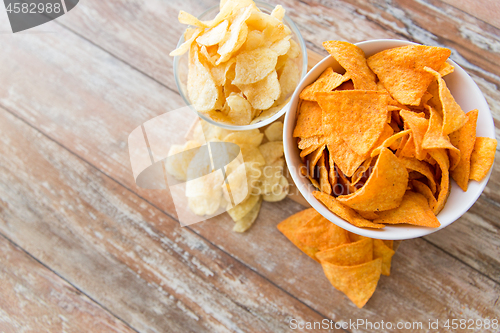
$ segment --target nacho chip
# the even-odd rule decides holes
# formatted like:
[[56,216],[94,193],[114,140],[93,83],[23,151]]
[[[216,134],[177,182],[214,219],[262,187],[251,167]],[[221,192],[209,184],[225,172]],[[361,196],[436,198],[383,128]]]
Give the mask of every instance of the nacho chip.
[[382,271],[382,259],[378,258],[369,262],[353,266],[339,266],[326,262],[322,262],[323,269],[326,276],[332,285],[337,289],[341,291],[359,308],[363,307],[373,294],[375,290]]
[[373,221],[374,223],[393,224],[408,224],[435,228],[440,226],[440,223],[430,208],[427,199],[422,195],[408,190],[405,194],[401,203],[397,208],[385,211],[379,213],[379,218]]
[[340,137],[336,136],[332,136],[327,139],[329,140],[327,144],[330,155],[334,162],[347,177],[351,177],[363,162],[365,159],[363,156],[359,155],[350,148]]
[[302,90],[299,97],[304,100],[314,101],[316,100],[315,95],[316,92],[327,92],[332,91],[343,83],[349,79],[349,76],[342,75],[334,72],[332,68],[328,67],[320,76],[317,80]]
[[387,116],[387,111],[388,95],[375,91],[345,90],[347,91],[337,91],[325,93],[316,93],[317,100],[322,110],[322,117],[323,131],[327,136],[334,135],[338,135],[348,144],[351,149],[359,155],[364,156],[370,151],[383,131]]
[[378,218],[379,216],[376,212],[370,211],[355,211],[364,218],[372,221]]
[[398,207],[406,190],[408,181],[408,173],[406,169],[389,149],[384,148],[381,152],[370,176],[363,187],[354,193],[338,197],[338,201],[347,206],[354,209],[366,211],[380,211],[392,209]]
[[461,156],[459,163],[455,169],[450,172],[452,177],[463,191],[467,191],[470,173],[471,163],[470,159],[476,140],[476,125],[478,114],[478,109],[470,111],[466,114],[467,120],[463,127],[456,131],[450,134],[450,142],[460,150]]
[[328,177],[328,171],[326,167],[325,161],[325,157],[326,155],[324,150],[323,153],[319,160],[317,164],[319,169],[319,182],[321,191],[328,194],[331,194],[332,190]]
[[425,176],[428,180],[429,186],[432,191],[432,193],[436,193],[437,188],[433,172],[428,163],[424,162],[425,161],[420,161],[414,158],[399,157],[398,159],[403,166],[408,170],[417,172]]
[[460,151],[454,146],[451,143],[448,136],[443,134],[442,127],[442,119],[438,112],[432,107],[428,106],[430,114],[429,126],[422,142],[422,147],[427,150],[432,149],[445,149],[449,150],[451,162],[450,170],[453,170],[458,164],[460,160]]
[[417,180],[412,180],[411,183],[414,191],[423,195],[427,200],[430,208],[434,211],[435,208],[437,204],[437,201],[434,196],[433,193],[429,187],[425,184]]
[[368,67],[364,52],[357,46],[346,42],[338,41],[328,41],[323,43],[323,45],[333,58],[346,70],[353,82],[355,89],[362,90],[377,90],[376,79],[375,75],[369,67]]
[[445,62],[438,71],[441,76],[442,77],[443,77],[454,72],[454,66],[446,62]]
[[310,208],[299,212],[289,217],[277,225],[278,230],[284,235],[296,246],[311,257],[313,258],[314,255],[317,251],[312,250],[312,251],[305,247],[297,237],[297,230],[301,229],[306,224],[315,217],[320,215],[312,208]]
[[405,130],[407,131],[403,131],[396,133],[385,140],[382,144],[378,145],[374,145],[375,149],[371,152],[371,157],[375,157],[375,156],[379,155],[382,149],[387,148],[391,146],[403,137],[410,135],[411,131],[409,130]]
[[433,210],[434,214],[437,216],[439,212],[443,209],[451,190],[449,180],[449,168],[450,164],[448,156],[444,149],[434,149],[429,151],[429,153],[433,159],[437,162],[441,171],[441,176],[440,189],[435,208]]
[[306,149],[312,146],[318,146],[326,143],[326,138],[323,136],[313,136],[311,137],[303,138],[299,139],[298,148],[302,150]]
[[459,129],[465,124],[466,120],[465,114],[456,101],[447,87],[445,82],[437,71],[427,67],[425,69],[428,73],[432,74],[437,81],[437,95],[434,87],[429,90],[434,97],[430,100],[433,101],[438,97],[440,103],[434,102],[434,104],[443,116],[443,120],[442,131],[443,135],[449,134]]
[[330,184],[332,187],[333,188],[337,183],[337,174],[335,164],[332,155],[329,150],[328,157],[329,155],[329,172],[328,176]]
[[384,241],[377,239],[373,239],[373,257],[374,259],[381,258],[382,262],[382,269],[381,274],[388,276],[390,275],[390,271],[392,258],[395,253],[392,249],[387,246]]
[[497,144],[497,140],[485,137],[477,137],[475,143],[474,149],[471,156],[471,165],[470,178],[477,181],[481,181],[488,173],[494,161]]
[[422,143],[429,124],[429,120],[424,117],[426,116],[422,113],[417,113],[410,111],[405,110],[401,110],[400,114],[404,121],[406,126],[412,131],[413,144],[415,145],[415,155],[417,159],[422,160],[424,159],[427,152],[425,152],[422,146]]
[[309,101],[303,101],[300,106],[298,112],[296,125],[293,133],[293,137],[298,137],[305,138],[323,134],[322,133],[322,110],[317,102]]
[[326,262],[340,266],[353,266],[362,264],[374,260],[374,252],[373,239],[367,238],[354,242],[350,242],[349,237],[346,231],[342,229],[345,233],[345,241],[342,243],[335,246],[327,247],[326,249],[316,253],[316,258],[321,262]]
[[452,52],[446,48],[417,45],[410,45],[382,51],[368,58],[367,63],[392,96],[401,104],[418,106],[429,85],[433,80],[433,76],[424,70],[426,66],[438,71]]
[[307,161],[309,164],[308,166],[309,170],[309,174],[310,176],[315,178],[315,169],[316,165],[321,157],[325,148],[325,145],[322,145],[307,157]]
[[314,197],[320,201],[331,211],[336,215],[354,225],[358,227],[366,227],[378,229],[385,226],[382,224],[377,224],[363,218],[357,213],[352,209],[344,205],[332,196],[318,191],[313,192]]
[[315,256],[316,252],[327,250],[349,242],[347,231],[339,227],[319,214],[295,230],[295,236],[302,246],[301,249],[305,248],[308,251],[303,251],[308,255],[313,254],[312,258],[317,261],[319,260]]

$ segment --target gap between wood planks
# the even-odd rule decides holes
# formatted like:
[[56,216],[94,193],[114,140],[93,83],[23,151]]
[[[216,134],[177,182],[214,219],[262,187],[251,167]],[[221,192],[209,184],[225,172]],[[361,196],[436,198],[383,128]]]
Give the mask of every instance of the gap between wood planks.
[[[8,108],[0,104],[1,109],[2,108],[11,115],[38,133],[66,151],[77,159],[123,188],[133,195],[139,198],[178,223],[180,222],[176,218],[158,207],[109,175],[102,170],[67,148],[61,143],[53,139],[48,135],[35,127],[13,112]],[[268,278],[259,272],[221,248],[208,239],[198,233],[191,228],[185,227],[189,231],[212,246],[219,251],[227,255],[246,268],[250,270],[281,292],[298,302],[320,316],[324,319],[332,320],[334,324],[337,322],[330,318],[301,300],[296,296],[285,290]],[[139,333],[139,331],[126,322],[113,312],[77,287],[70,281],[65,278],[60,274],[49,267],[28,252],[22,247],[17,244],[0,231],[0,237],[3,237],[48,269],[91,300],[103,309],[119,320],[127,324],[128,327]],[[234,303],[247,311],[246,307],[233,300]],[[344,329],[340,329],[345,332],[352,333],[349,331]]]
[[[65,30],[69,31],[75,35],[93,45],[99,49],[155,82],[161,86],[178,95],[180,95],[178,91],[171,88],[167,85],[156,79],[112,53],[111,52],[70,28],[55,20],[53,21]],[[140,198],[179,223],[177,218],[138,194],[111,176],[102,171],[96,166],[81,157],[66,147],[50,137],[46,136],[51,140],[57,143],[66,150],[67,150],[77,157],[95,168],[114,181],[121,186],[125,188],[132,193],[136,194]],[[440,247],[435,243],[425,238],[421,238],[425,241],[449,256],[455,259],[459,262],[477,272],[496,284],[500,285],[500,283],[484,273],[462,260],[458,257]],[[208,242],[223,252],[229,255],[270,282],[281,290],[283,290],[274,283],[262,275],[257,271],[231,254],[222,249],[214,243],[204,237],[193,229],[188,227],[192,232]],[[316,61],[321,60],[323,56],[313,51],[308,50],[308,57],[314,57]],[[9,109],[3,106],[10,113],[17,117]],[[298,300],[296,297],[286,292],[291,296]],[[40,132],[37,128],[33,127],[36,130]],[[300,1],[306,4],[308,2]],[[24,120],[18,117],[20,119],[24,122]],[[310,69],[313,66],[309,66]],[[318,314],[324,315],[318,312]]]
[[10,244],[39,264],[44,268],[58,277],[87,298],[105,312],[109,314],[110,316],[115,318],[129,328],[135,332],[141,333],[124,320],[111,311],[106,307],[93,298],[62,276],[48,266],[46,265],[37,258],[27,251],[1,232],[0,233],[0,237],[6,240]]

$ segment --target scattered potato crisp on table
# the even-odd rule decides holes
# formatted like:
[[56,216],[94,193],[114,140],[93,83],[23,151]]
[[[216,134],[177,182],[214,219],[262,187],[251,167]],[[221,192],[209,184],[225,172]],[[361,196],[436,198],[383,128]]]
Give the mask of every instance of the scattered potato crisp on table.
[[[289,184],[287,179],[284,175],[285,162],[283,156],[282,130],[284,123],[276,122],[266,128],[263,133],[258,129],[243,131],[231,131],[212,125],[200,119],[194,127],[188,141],[183,145],[173,145],[169,152],[166,167],[167,172],[178,180],[186,182],[186,194],[189,209],[196,215],[209,216],[215,213],[220,209],[227,209],[227,213],[236,222],[232,231],[243,232],[249,229],[258,217],[262,201],[277,202],[285,199],[289,192]],[[210,152],[205,143],[228,142],[239,146],[241,154],[225,165],[225,179],[223,173],[213,169],[209,162],[216,163],[214,155],[217,146],[210,145]],[[220,153],[224,156],[225,145]],[[233,207],[232,202],[240,203]]]
[[286,11],[280,4],[269,14],[263,13],[252,0],[229,0],[221,2],[220,11],[214,19],[207,21],[201,21],[182,10],[179,14],[179,22],[193,26],[187,29],[185,35],[185,42],[169,55],[177,57],[189,51],[187,90],[189,99],[195,109],[217,122],[243,126],[267,119],[279,111],[288,101],[300,79],[299,63],[300,48],[292,37],[291,30],[282,22]]
[[441,226],[436,217],[445,205],[451,190],[450,175],[465,192],[470,179],[480,181],[487,175],[493,163],[497,140],[488,138],[476,138],[477,110],[463,111],[449,90],[443,77],[453,72],[453,66],[446,62],[451,52],[445,48],[420,45],[410,45],[381,51],[367,58],[360,48],[347,42],[329,41],[323,43],[324,47],[346,72],[339,74],[328,68],[311,84],[302,90],[297,109],[297,118],[294,133],[303,163],[300,169],[301,174],[309,179],[315,188],[314,196],[336,215],[357,227],[382,228],[387,224],[409,224],[432,228]]
[[373,295],[381,275],[390,275],[390,271],[392,258],[395,253],[394,242],[368,238],[351,233],[337,226],[323,217],[312,208],[310,208],[291,216],[277,225],[278,229],[295,245],[302,251],[322,265],[325,275],[334,287],[345,294],[357,307],[362,308]]

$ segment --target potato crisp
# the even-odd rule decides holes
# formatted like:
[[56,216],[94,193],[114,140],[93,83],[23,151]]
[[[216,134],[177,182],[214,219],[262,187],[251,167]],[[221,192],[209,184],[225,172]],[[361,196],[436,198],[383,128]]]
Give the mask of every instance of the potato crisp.
[[294,133],[303,163],[301,174],[309,179],[315,188],[313,195],[336,215],[357,227],[370,228],[382,228],[388,224],[409,224],[431,228],[440,227],[437,217],[445,205],[451,190],[450,175],[463,191],[467,191],[469,180],[481,181],[488,173],[493,163],[497,141],[489,138],[476,138],[476,125],[479,114],[478,109],[465,113],[450,92],[443,76],[453,73],[454,67],[447,62],[450,51],[444,48],[419,45],[411,45],[385,50],[367,58],[360,48],[347,42],[329,41],[322,43],[332,57],[343,67],[345,73],[335,73],[331,66],[301,92]]
[[[345,294],[357,307],[362,308],[374,293],[381,275],[390,275],[392,257],[396,253],[393,249],[393,241],[384,241],[377,239],[373,239],[353,234],[333,224],[311,208],[300,212],[279,223],[277,227],[284,235],[302,251],[322,265],[326,277],[334,287]],[[330,196],[325,196],[331,198],[326,200],[336,200]],[[348,213],[357,216],[354,211]],[[322,196],[322,192],[314,192]]]
[[184,43],[169,54],[173,56],[179,56],[189,51],[189,58],[187,91],[189,99],[195,109],[217,122],[239,125],[247,125],[267,119],[282,109],[295,89],[300,79],[300,47],[292,37],[291,30],[282,22],[286,11],[279,4],[270,14],[262,13],[252,0],[221,0],[220,11],[214,19],[207,21],[201,21],[186,12],[180,11],[178,18],[180,23],[195,26],[186,30]]

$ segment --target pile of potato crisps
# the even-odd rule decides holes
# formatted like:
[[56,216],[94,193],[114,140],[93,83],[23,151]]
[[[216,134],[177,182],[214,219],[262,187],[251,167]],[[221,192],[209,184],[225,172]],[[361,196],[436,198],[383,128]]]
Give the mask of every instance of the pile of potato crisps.
[[[259,129],[244,131],[232,131],[221,128],[200,120],[195,126],[189,139],[184,145],[173,145],[170,149],[166,165],[166,171],[180,181],[186,181],[186,193],[189,209],[195,214],[201,216],[210,216],[221,208],[232,207],[226,211],[235,222],[233,232],[243,232],[250,228],[257,218],[263,200],[269,202],[275,202],[283,200],[289,192],[289,183],[283,173],[284,165],[282,136],[283,128],[283,122],[276,122],[266,127],[263,134]],[[199,148],[207,142],[230,142],[239,146],[241,153],[224,168],[226,179],[216,169],[205,177],[199,177],[200,170],[208,167],[203,157],[204,151]],[[239,204],[233,207],[228,205],[232,198],[238,200]]]
[[334,213],[357,227],[382,228],[387,224],[409,224],[434,228],[441,226],[436,216],[444,207],[450,192],[450,175],[465,192],[470,179],[480,181],[486,176],[493,163],[497,142],[490,138],[476,137],[477,110],[464,113],[448,89],[442,77],[453,72],[453,66],[447,63],[450,52],[447,48],[412,45],[385,50],[366,59],[363,51],[355,45],[340,41],[329,41],[322,44],[346,72],[341,74],[328,67],[316,81],[301,91],[296,125],[293,136],[297,138],[303,164],[300,171],[318,189],[312,194]]
[[195,26],[187,29],[184,35],[186,41],[169,55],[178,56],[189,51],[189,62],[187,84],[188,97],[196,110],[205,114],[215,121],[236,125],[246,125],[259,122],[275,114],[284,106],[295,89],[300,78],[300,72],[298,67],[300,48],[292,38],[290,29],[282,21],[286,11],[279,4],[269,15],[260,11],[252,0],[221,0],[220,11],[215,18],[209,21],[201,21],[186,12],[181,11],[178,18],[181,23]]
[[333,286],[344,293],[357,307],[362,308],[373,294],[381,275],[390,275],[391,261],[399,242],[388,240],[381,240],[368,238],[351,233],[335,225],[311,208],[294,215],[281,222],[277,227],[286,237],[311,258],[321,263],[326,276]]

